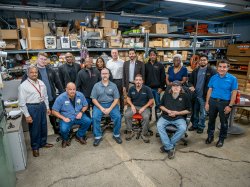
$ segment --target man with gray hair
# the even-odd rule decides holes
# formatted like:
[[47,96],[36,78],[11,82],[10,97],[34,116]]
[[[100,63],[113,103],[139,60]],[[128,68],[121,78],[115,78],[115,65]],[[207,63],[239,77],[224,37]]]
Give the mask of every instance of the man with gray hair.
[[47,143],[47,123],[46,112],[49,116],[51,112],[50,113],[49,105],[47,91],[45,84],[40,80],[38,78],[38,68],[32,64],[28,69],[28,78],[20,85],[19,90],[19,96],[18,96],[20,108],[24,115],[25,115],[26,121],[29,125],[29,129],[31,145],[33,152],[33,157],[39,157],[39,148],[45,147],[49,148],[54,145]]
[[123,87],[123,69],[124,61],[120,59],[119,60],[118,50],[116,49],[112,49],[111,52],[112,59],[107,62],[106,67],[110,70],[113,77],[113,81],[116,85],[118,89],[120,96],[120,111],[122,115],[123,113],[124,108]]

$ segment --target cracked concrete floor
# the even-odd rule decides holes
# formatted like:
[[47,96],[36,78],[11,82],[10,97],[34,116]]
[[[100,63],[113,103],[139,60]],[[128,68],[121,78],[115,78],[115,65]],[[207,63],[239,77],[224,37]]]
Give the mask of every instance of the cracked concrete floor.
[[[245,129],[245,134],[238,136],[230,135],[225,141],[223,148],[216,148],[215,143],[217,139],[210,145],[205,145],[206,134],[196,134],[196,132],[188,132],[188,136],[189,143],[186,147],[179,143],[176,148],[176,154],[175,159],[169,160],[165,154],[159,152],[159,147],[161,146],[160,139],[153,136],[150,143],[146,144],[141,140],[134,139],[128,142],[123,138],[125,137],[122,133],[123,144],[117,145],[112,138],[112,133],[108,131],[104,134],[104,139],[98,147],[92,147],[93,139],[91,134],[89,136],[87,145],[81,145],[73,139],[71,146],[64,149],[61,148],[61,144],[56,142],[56,135],[50,135],[48,141],[56,144],[52,149],[40,149],[40,157],[33,158],[29,147],[28,154],[28,158],[27,169],[17,173],[17,187],[61,187],[74,186],[78,187],[87,186],[141,186],[145,187],[162,186],[228,186],[237,186],[241,187],[246,186],[250,187],[250,124],[244,119],[238,125]],[[155,131],[155,125],[151,128]]]

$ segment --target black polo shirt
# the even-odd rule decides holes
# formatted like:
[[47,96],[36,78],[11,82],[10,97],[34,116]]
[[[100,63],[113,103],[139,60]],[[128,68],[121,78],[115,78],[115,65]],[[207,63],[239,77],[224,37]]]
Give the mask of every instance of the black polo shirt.
[[[176,111],[181,111],[186,110],[191,111],[191,103],[190,99],[186,93],[182,93],[175,99],[173,98],[171,93],[168,92],[170,91],[166,89],[166,90],[161,100],[160,106],[163,106],[169,110]],[[174,117],[170,117],[167,112],[162,112],[162,117],[167,120],[170,120],[185,119],[185,116],[181,115]]]
[[147,104],[148,101],[153,98],[153,95],[151,90],[148,86],[142,85],[142,87],[138,93],[135,86],[133,86],[129,89],[128,96],[128,97],[132,99],[131,100],[133,104],[134,105],[140,107],[142,107]]

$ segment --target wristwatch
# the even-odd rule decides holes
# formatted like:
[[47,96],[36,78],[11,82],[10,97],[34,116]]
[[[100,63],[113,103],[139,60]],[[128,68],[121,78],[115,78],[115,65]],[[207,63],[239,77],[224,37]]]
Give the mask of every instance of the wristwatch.
[[234,106],[231,105],[227,105],[231,108]]

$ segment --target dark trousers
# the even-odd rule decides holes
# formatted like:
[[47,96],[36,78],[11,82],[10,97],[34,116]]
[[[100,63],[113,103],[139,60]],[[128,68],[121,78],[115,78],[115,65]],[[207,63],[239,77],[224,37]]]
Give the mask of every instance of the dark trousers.
[[[49,114],[49,119],[52,126],[55,134],[58,134],[59,132],[59,122],[58,122],[56,117],[51,114],[50,116]],[[53,101],[49,101],[49,107],[51,110],[53,105],[55,101],[56,100],[51,100]]]
[[123,114],[124,108],[124,103],[123,90],[122,79],[113,79],[113,81],[116,85],[118,89],[120,96],[120,100],[119,98],[120,102],[120,110],[121,114]]
[[219,138],[222,139],[226,138],[227,134],[228,126],[228,120],[230,113],[229,114],[225,114],[224,111],[225,107],[228,106],[230,101],[217,101],[216,99],[210,98],[209,103],[209,117],[208,128],[207,132],[209,137],[215,136],[214,135],[215,127],[215,123],[217,115],[219,112],[219,116],[221,125],[220,131]]
[[42,147],[47,143],[47,121],[46,117],[47,111],[45,103],[43,102],[44,103],[34,105],[32,104],[26,104],[28,109],[28,111],[33,120],[33,124],[29,124],[29,128],[30,138],[32,150],[37,150]]

